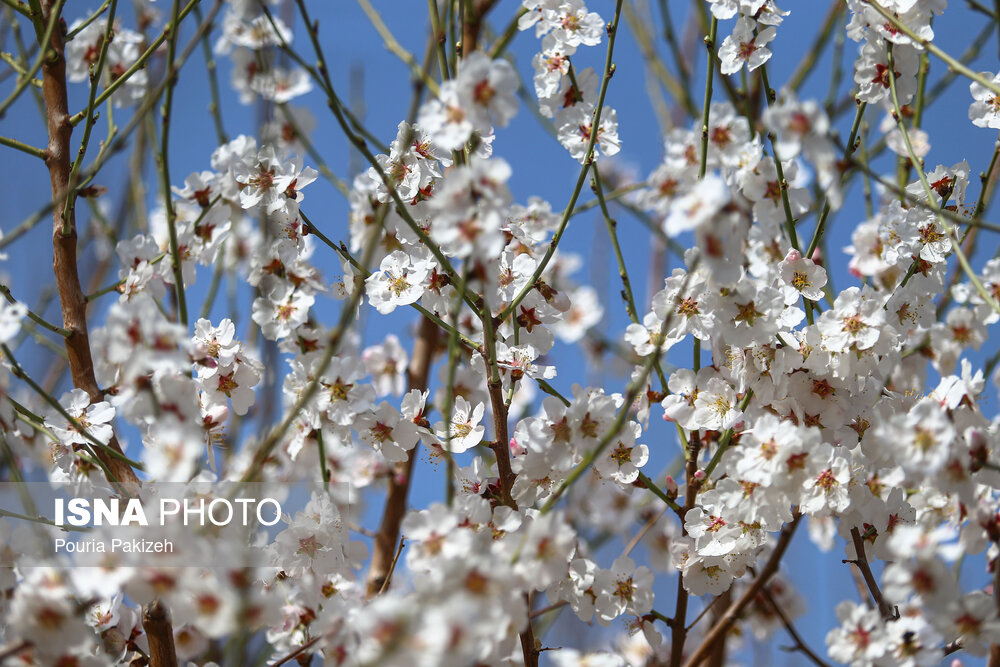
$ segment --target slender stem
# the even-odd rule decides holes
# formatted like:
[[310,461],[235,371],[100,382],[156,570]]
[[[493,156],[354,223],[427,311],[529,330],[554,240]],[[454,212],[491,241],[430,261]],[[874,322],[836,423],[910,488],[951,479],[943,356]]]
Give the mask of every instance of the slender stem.
[[347,199],[350,195],[350,189],[344,181],[336,176],[316,149],[306,133],[300,128],[287,104],[278,105],[285,118],[285,122],[291,127],[297,141],[302,144],[308,154],[316,164],[318,171]]
[[636,324],[640,322],[624,258],[617,234],[617,221],[611,217],[604,196],[597,165],[592,166],[593,176],[592,185],[599,202],[618,265],[619,273],[623,288],[622,293],[626,308],[626,312],[632,322]]
[[325,637],[321,634],[307,641],[289,653],[280,657],[273,662],[268,663],[273,667],[279,667],[294,660],[303,654],[319,641]]
[[[210,29],[203,32],[200,39],[209,84],[210,98],[209,111],[212,116],[217,138],[220,145],[227,143],[228,137],[225,131],[221,111],[221,100],[217,72],[217,66],[209,39]],[[195,6],[194,10],[197,21],[203,24],[204,18],[200,6]]]
[[790,75],[785,87],[797,92],[807,77],[815,68],[817,58],[834,32],[833,28],[838,24],[837,20],[845,5],[841,0],[833,0],[830,5],[814,42],[807,53],[800,61],[794,72]]
[[[48,322],[29,309],[26,313],[29,318],[40,326],[52,332],[64,337],[69,337],[73,333],[65,328],[54,325]],[[6,285],[0,284],[0,293],[12,304],[18,303],[11,293],[9,288]]]
[[853,527],[851,531],[852,540],[856,555],[856,560],[851,561],[861,573],[872,597],[876,604],[883,619],[887,621],[898,617],[891,606],[885,599],[881,591],[869,565],[865,551],[864,541],[857,527]]
[[[102,38],[98,58],[90,73],[91,80],[83,135],[77,155],[72,164],[68,186],[70,190],[65,199],[63,215],[64,223],[69,220],[70,211],[75,205],[76,198],[75,185],[90,142],[90,136],[97,119],[95,112],[95,103],[97,92],[103,73],[109,47],[114,37],[114,20],[117,9],[117,0],[112,0],[110,7],[109,15]],[[64,228],[64,233],[68,233],[68,229]]]
[[166,221],[168,226],[171,263],[174,281],[174,289],[178,318],[186,330],[188,326],[188,318],[182,261],[180,257],[176,221],[177,216],[174,208],[169,165],[169,143],[173,97],[178,73],[175,69],[176,46],[180,17],[180,0],[174,0],[172,10],[167,49],[166,79],[167,83],[162,112],[162,120],[161,143],[158,158],[160,166]]
[[[670,667],[680,667],[683,660],[685,646],[689,627],[686,623],[689,594],[684,585],[683,573],[679,573],[675,601],[674,623],[671,635],[671,648]],[[692,438],[689,445],[684,448],[686,484],[685,488],[684,513],[694,507],[698,492],[701,485],[696,476],[701,445],[699,438]],[[682,535],[687,536],[687,529],[685,524],[682,520],[681,525]]]
[[644,486],[660,499],[679,516],[683,518],[684,510],[660,488],[659,488],[655,482],[646,475],[640,471],[638,479],[642,482]]
[[[105,10],[109,7],[111,0],[105,0],[100,7],[75,28],[67,34],[66,41],[70,41],[76,37],[81,32],[103,14]],[[110,23],[114,22],[109,20]]]
[[684,628],[689,631],[703,618],[707,615],[710,610],[722,599],[722,596],[714,596],[711,601],[706,605],[703,608],[695,618]]
[[[614,420],[598,443],[568,475],[552,494],[540,510],[542,514],[551,511],[565,491],[582,476],[617,436],[623,427],[632,408],[632,404],[645,386],[646,382],[661,354],[663,342],[661,339],[654,351],[648,356],[640,372],[627,387],[624,401]],[[691,276],[695,273],[696,262],[684,278],[681,287],[681,294],[686,289]],[[671,309],[661,326],[661,330],[668,327],[676,313],[676,309]]]
[[[213,270],[211,281],[199,315],[200,319],[208,319],[210,315],[220,288],[226,264],[220,256],[216,261]],[[218,251],[221,253],[225,252],[225,245]]]
[[713,91],[713,83],[715,67],[714,63],[715,57],[715,44],[717,37],[718,20],[713,16],[710,26],[709,34],[705,39],[708,55],[708,61],[706,67],[706,81],[702,114],[701,139],[701,150],[699,166],[699,179],[704,178],[707,168],[707,156],[709,140],[709,130],[710,108]]
[[781,560],[787,550],[795,531],[801,520],[802,515],[797,513],[796,517],[782,529],[776,545],[764,567],[758,575],[738,599],[731,605],[706,634],[701,643],[688,660],[684,667],[695,667],[704,659],[717,643],[721,642],[746,607],[754,601],[760,590],[764,587],[777,571]]
[[941,223],[952,242],[952,247],[964,272],[979,294],[988,305],[995,311],[1000,313],[1000,305],[984,287],[969,262],[953,227],[941,213],[941,207],[937,202],[935,195],[928,182],[922,165],[919,158],[915,155],[902,114],[898,98],[895,74],[893,70],[894,62],[892,44],[887,47],[888,63],[888,72],[894,116],[903,138],[908,154],[926,194],[927,198],[927,204]]
[[894,28],[945,62],[949,67],[994,93],[1000,96],[1000,86],[970,69],[962,62],[945,52],[928,39],[918,35],[907,25],[879,4],[871,0],[861,0],[867,5],[872,8],[885,18]]
[[[782,161],[777,151],[776,144],[776,136],[772,133],[768,133],[768,138],[771,144],[782,204],[785,215],[786,230],[792,247],[800,251],[797,234],[788,196],[788,183],[784,175]],[[759,69],[766,102],[769,107],[775,100],[775,91],[770,87],[767,75],[766,65],[762,64]],[[809,313],[809,306],[807,305],[807,313]]]
[[[709,479],[717,466],[728,447],[735,432],[735,429],[731,427],[724,432],[720,438],[717,450],[707,466],[704,470],[705,475],[705,479]],[[740,403],[739,410],[745,411],[753,395],[752,389],[748,389]]]
[[[20,63],[12,54],[4,52],[0,52],[0,60],[8,64],[12,69],[15,72],[22,77],[27,76],[28,72],[28,68]],[[43,86],[41,80],[36,78],[31,78],[30,85],[40,89]]]
[[586,181],[586,175],[593,161],[596,141],[607,90],[613,71],[613,55],[623,0],[617,0],[614,17],[607,27],[609,36],[603,76],[597,103],[592,120],[590,136],[580,172],[575,187],[568,203],[564,210],[561,221],[544,255],[527,283],[499,315],[499,321],[504,322],[513,313],[517,307],[536,285],[556,251],[559,242],[565,231],[578,198]]
[[508,429],[508,412],[502,396],[502,381],[500,377],[493,317],[488,305],[484,303],[480,313],[484,331],[484,344],[489,374],[487,385],[491,403],[494,421],[494,441],[489,444],[495,455],[500,482],[502,502],[516,510],[517,506],[511,495],[515,476],[511,468]]
[[770,591],[769,587],[763,586],[760,592],[770,606],[779,617],[784,627],[795,643],[795,648],[803,653],[818,667],[829,667],[828,664],[813,651],[798,633],[792,622],[784,611],[774,598]]
[[[501,56],[519,31],[518,26],[519,19],[529,11],[522,6],[514,15],[500,36],[491,47],[489,55],[491,59],[496,59]],[[429,0],[433,2],[436,0]]]
[[[829,197],[827,197],[820,215],[812,238],[804,257],[811,258],[817,247],[826,229],[826,224],[832,208]],[[856,112],[849,138],[844,151],[844,162],[849,160],[854,151],[860,125],[867,107],[867,103],[858,103]],[[842,184],[845,176],[842,175],[841,182]]]
[[[870,219],[874,216],[873,196],[872,192],[871,179],[867,172],[863,170],[862,175],[863,190],[866,219]],[[863,123],[858,135],[858,145],[859,161],[863,164],[867,166],[869,159],[867,147],[867,124]]]
[[15,149],[24,153],[43,160],[47,160],[47,151],[43,149],[32,146],[16,139],[0,136],[0,145],[6,146]]
[[0,348],[11,365],[11,374],[22,380],[51,407],[57,412],[83,437],[100,452],[105,454],[112,459],[139,470],[143,469],[142,464],[127,457],[123,453],[94,437],[89,431],[87,427],[69,413],[61,403],[44,390],[37,382],[28,375],[17,361],[6,344],[0,344]]
[[34,18],[33,17],[31,9],[25,3],[20,0],[2,0],[2,4],[30,19]]
[[[19,97],[24,90],[33,82],[35,74],[42,68],[47,59],[51,56],[51,51],[47,48],[50,44],[64,4],[66,0],[55,0],[50,9],[39,38],[39,49],[35,60],[31,67],[24,75],[19,77],[14,89],[0,104],[0,119],[4,116],[6,111]],[[38,24],[42,19],[41,12],[35,18],[36,6],[40,7],[37,0],[34,1],[32,11],[33,22],[37,36],[39,32]],[[43,79],[43,94],[44,92],[44,77]]]
[[[98,95],[95,102],[98,106],[104,102],[120,87],[126,83],[129,78],[146,66],[147,62],[165,41],[170,37],[173,25],[179,22],[196,7],[201,0],[190,0],[187,4],[177,12],[172,14],[173,19],[171,23],[166,26],[161,34],[153,40],[137,60],[118,77],[107,86],[103,92]],[[86,109],[69,118],[71,124],[75,125],[85,119]],[[169,70],[166,76],[170,76]]]
[[439,92],[438,83],[423,70],[415,57],[402,46],[394,36],[377,11],[369,0],[357,0],[358,4],[367,16],[375,29],[382,38],[386,48],[408,66],[413,76],[417,78],[422,78],[423,82],[430,91],[437,95]]
[[446,475],[446,497],[449,508],[452,504],[454,492],[454,460],[451,452],[452,432],[451,426],[454,416],[455,378],[459,356],[458,323],[462,303],[461,294],[467,282],[469,268],[468,264],[462,274],[461,283],[457,288],[454,301],[449,313],[449,325],[447,355],[447,374],[444,388],[445,396],[442,414],[446,428],[445,453],[448,461]]
[[[445,32],[442,28],[438,8],[437,0],[428,0],[428,5],[432,31],[432,39],[434,40],[441,80],[443,82],[450,78],[449,66],[446,46],[447,38]],[[498,57],[494,54],[493,58]]]
[[671,55],[677,68],[680,79],[686,91],[690,87],[690,72],[686,60],[681,51],[679,43],[676,37],[672,17],[669,8],[669,0],[659,0],[659,6],[663,18],[664,28],[663,27],[664,38],[670,49]]

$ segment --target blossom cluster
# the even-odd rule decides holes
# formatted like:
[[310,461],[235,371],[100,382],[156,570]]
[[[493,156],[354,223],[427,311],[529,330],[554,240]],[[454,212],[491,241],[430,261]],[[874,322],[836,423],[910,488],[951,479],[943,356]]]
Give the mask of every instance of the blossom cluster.
[[[748,90],[715,100],[665,133],[660,163],[639,183],[608,160],[621,150],[611,56],[624,19],[621,0],[606,17],[577,0],[524,0],[507,37],[534,28],[532,76],[540,119],[580,166],[576,190],[562,211],[538,195],[520,200],[511,187],[516,165],[496,154],[520,108],[521,73],[498,49],[458,51],[449,64],[443,37],[439,80],[416,74],[416,102],[387,145],[368,135],[332,94],[314,24],[298,2],[321,65],[291,55],[294,22],[274,14],[280,3],[227,1],[214,53],[230,55],[237,98],[275,111],[256,133],[223,140],[182,183],[168,178],[142,227],[114,239],[119,278],[87,336],[97,390],[76,386],[52,398],[16,363],[12,350],[45,320],[9,295],[0,302],[0,429],[4,459],[93,497],[120,491],[105,461],[112,451],[149,481],[184,483],[190,496],[207,496],[203,484],[258,482],[275,493],[303,479],[313,482],[307,505],[270,534],[152,528],[219,563],[215,568],[183,567],[167,554],[136,567],[114,560],[46,554],[37,539],[59,532],[32,511],[0,519],[0,648],[22,665],[133,664],[152,650],[141,607],[159,603],[170,610],[177,658],[203,666],[256,632],[274,663],[317,656],[334,665],[533,665],[550,650],[553,665],[693,665],[725,641],[736,622],[762,641],[785,629],[807,653],[791,622],[807,610],[784,555],[800,525],[818,550],[841,548],[859,575],[861,600],[844,599],[825,638],[829,658],[858,667],[932,665],[954,651],[980,657],[1000,646],[995,584],[1000,566],[1000,423],[987,382],[1000,380],[979,352],[1000,317],[1000,259],[970,257],[991,187],[985,173],[977,192],[969,161],[924,166],[931,139],[915,120],[939,0],[848,0],[843,36],[857,43],[852,92],[856,119],[847,142],[836,135],[834,108],[786,87],[771,91],[765,72],[785,16],[772,0],[707,0],[705,23],[736,22],[707,58],[720,76],[760,74],[759,111]],[[108,58],[105,87],[126,76],[114,103],[139,102],[151,87],[140,60],[143,37],[101,21],[80,21],[65,51],[70,82],[87,80],[98,58]],[[348,201],[344,225],[323,210],[310,135],[318,120],[288,103],[316,85],[366,165],[346,184],[317,164]],[[586,261],[561,245],[588,177],[618,262],[623,304],[602,303],[597,290],[575,278]],[[679,247],[678,262],[643,301],[634,296],[612,212],[619,206],[647,222],[658,243]],[[825,245],[826,224],[845,205],[853,170],[879,182],[867,216],[850,229],[845,272]],[[549,647],[537,617],[564,609],[617,635],[602,646]],[[878,132],[899,159],[896,187],[855,157],[868,107],[886,114]],[[622,384],[563,383],[560,348],[576,344],[595,365],[614,354]],[[1000,129],[1000,73],[973,77],[969,120],[979,128]],[[407,329],[365,337],[365,321],[376,315],[420,319],[412,349]],[[225,318],[213,307],[222,277],[247,287]],[[406,504],[418,484],[437,484],[444,473],[442,501]],[[210,282],[205,309],[189,322],[184,297]],[[623,305],[630,322],[608,340],[599,324]],[[720,605],[706,620],[685,617],[689,596]],[[576,69],[588,46],[608,49],[605,67]],[[360,526],[372,501],[386,504],[378,533]],[[971,588],[960,570],[966,557],[990,569]],[[339,301],[340,322],[323,324],[322,307]],[[47,327],[73,344],[82,333]],[[651,468],[673,458],[669,475]]]

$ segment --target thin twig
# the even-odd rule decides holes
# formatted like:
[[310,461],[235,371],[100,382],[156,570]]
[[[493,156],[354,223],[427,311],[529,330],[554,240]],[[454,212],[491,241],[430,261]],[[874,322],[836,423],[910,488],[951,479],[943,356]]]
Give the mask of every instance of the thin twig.
[[385,592],[390,584],[391,578],[405,543],[405,537],[400,537],[399,544],[391,563],[390,567],[384,578],[378,594]]
[[851,530],[852,540],[856,555],[855,560],[847,561],[855,565],[862,575],[870,593],[883,619],[887,621],[898,617],[891,606],[885,599],[880,589],[868,562],[863,539],[858,528],[854,526]]
[[781,559],[784,555],[801,520],[802,515],[797,513],[796,517],[782,529],[778,541],[767,562],[758,575],[736,602],[731,605],[706,634],[701,643],[693,653],[686,663],[686,667],[696,667],[701,661],[712,649],[714,645],[724,637],[743,611],[755,598],[761,588],[765,586],[778,569]]
[[795,643],[795,648],[803,653],[819,667],[829,667],[827,663],[818,656],[806,643],[799,634],[790,619],[774,598],[767,586],[761,587],[761,594],[779,617],[784,627]]

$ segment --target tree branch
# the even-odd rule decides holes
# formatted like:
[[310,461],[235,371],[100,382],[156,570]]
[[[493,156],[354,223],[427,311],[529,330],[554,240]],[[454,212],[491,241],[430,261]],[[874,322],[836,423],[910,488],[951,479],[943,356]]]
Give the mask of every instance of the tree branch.
[[762,595],[766,601],[773,609],[780,619],[784,627],[795,643],[795,648],[802,652],[814,662],[819,667],[830,667],[816,653],[812,651],[799,634],[790,620],[774,599],[768,587],[764,586],[761,590]]
[[897,617],[892,608],[885,599],[872,572],[865,553],[864,542],[857,527],[851,529],[851,534],[856,554],[856,559],[850,562],[856,566],[861,573],[872,597],[879,610],[883,620],[890,620]]
[[720,642],[739,617],[742,612],[755,598],[760,591],[777,571],[781,560],[803,515],[798,514],[793,521],[785,525],[781,532],[775,548],[761,572],[736,602],[732,604],[707,633],[700,644],[686,664],[686,667],[694,667],[707,657],[716,643]]
[[[417,449],[407,452],[407,460],[394,466],[390,479],[380,527],[375,537],[373,556],[366,583],[366,593],[369,598],[378,595],[386,582],[393,560],[394,552],[399,539],[400,527],[406,511],[407,499]],[[434,352],[437,346],[438,327],[428,318],[421,318],[417,338],[414,344],[410,365],[408,369],[408,389],[427,390],[429,373]]]
[[157,599],[143,607],[142,624],[148,639],[150,667],[177,667],[178,663],[174,645],[172,626],[167,608]]
[[[71,169],[70,142],[73,128],[69,117],[63,37],[57,29],[51,36],[49,44],[40,46],[44,50],[50,46],[52,54],[42,65],[44,99],[49,142],[46,161],[50,176],[51,190],[54,199],[59,198],[53,209],[53,267],[63,315],[63,328],[70,332],[64,339],[74,386],[85,390],[94,402],[104,399],[96,380],[90,347],[86,316],[86,299],[81,287],[77,264],[77,233],[72,206],[64,217],[64,197],[71,197],[69,186]],[[129,464],[98,449],[97,454],[119,482],[138,483],[138,479]],[[50,12],[59,10],[57,3],[47,0],[43,6],[45,20],[50,23],[59,18]],[[122,449],[113,436],[108,446],[121,453]]]

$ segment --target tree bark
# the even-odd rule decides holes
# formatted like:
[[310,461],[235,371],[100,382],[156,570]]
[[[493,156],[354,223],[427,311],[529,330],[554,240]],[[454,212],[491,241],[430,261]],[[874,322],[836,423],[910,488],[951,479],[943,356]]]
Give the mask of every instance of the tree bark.
[[[104,399],[96,380],[90,346],[86,316],[86,299],[80,283],[77,261],[77,234],[73,202],[75,195],[71,190],[71,137],[73,128],[68,110],[63,34],[58,26],[53,32],[50,44],[39,47],[51,49],[51,54],[42,67],[42,90],[45,106],[48,137],[46,164],[48,168],[53,201],[53,269],[62,310],[63,326],[71,332],[64,340],[74,386],[86,391],[94,403]],[[99,449],[95,452],[119,483],[138,484],[137,477],[129,464]],[[50,20],[53,2],[46,0],[43,5],[43,17],[46,22]],[[121,453],[121,447],[113,436],[108,445]]]
[[778,570],[781,561],[802,518],[800,513],[781,530],[777,543],[768,560],[756,578],[748,587],[737,601],[729,607],[723,615],[714,624],[704,637],[701,643],[687,662],[685,667],[695,667],[708,657],[712,650],[725,636],[738,619],[743,610],[754,600],[759,592]]
[[149,651],[150,667],[177,667],[178,663],[175,650],[172,631],[172,625],[167,610],[158,599],[143,607],[142,624],[147,636]]
[[[401,524],[406,511],[407,500],[417,449],[408,452],[406,461],[395,465],[389,483],[384,511],[380,526],[375,538],[372,562],[366,582],[366,593],[369,598],[376,596],[382,590],[391,567],[399,537]],[[438,327],[429,319],[422,316],[408,371],[408,389],[427,390],[429,373],[434,351],[437,347]]]

